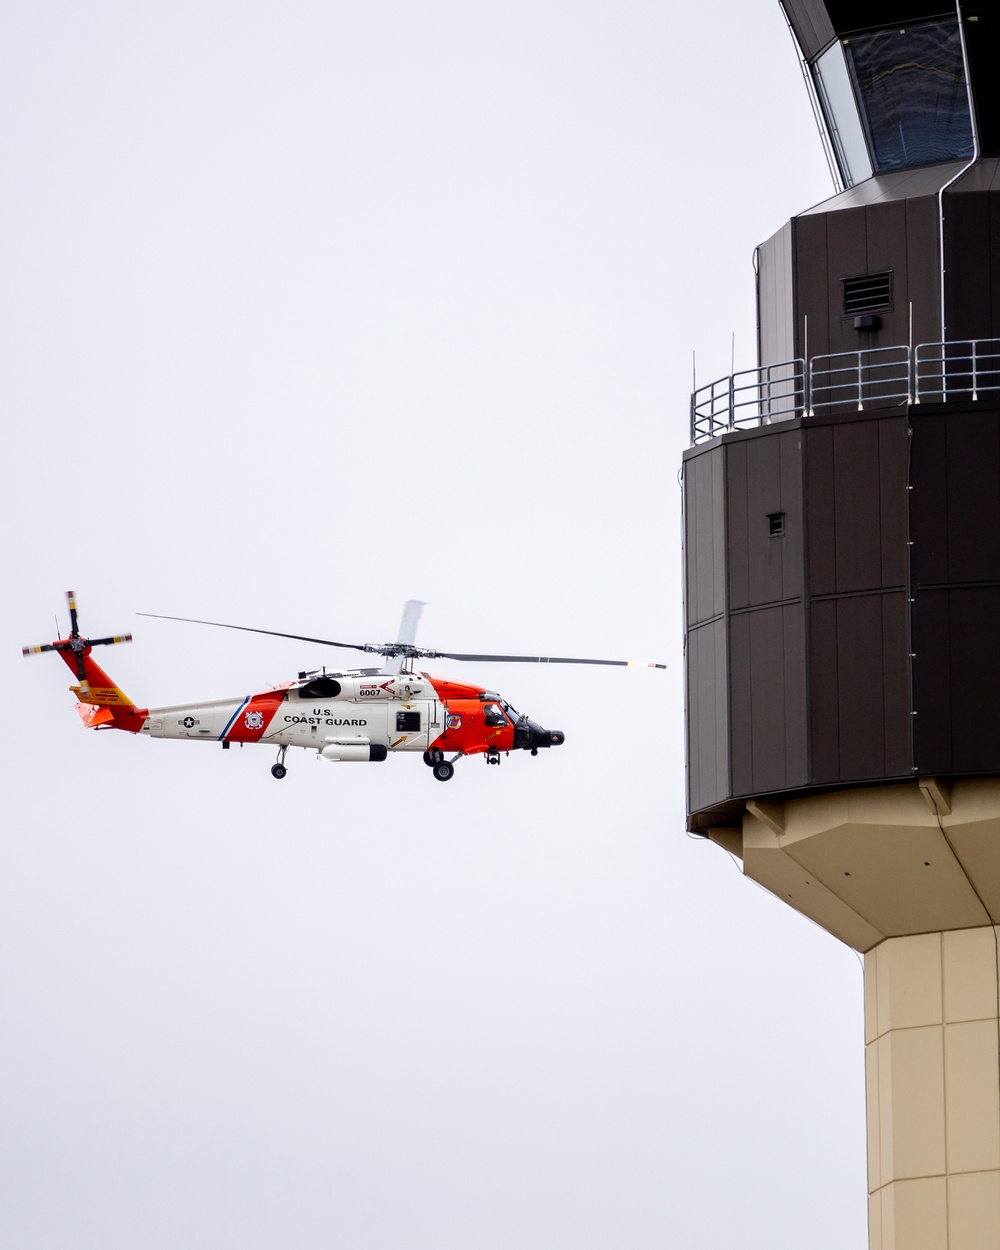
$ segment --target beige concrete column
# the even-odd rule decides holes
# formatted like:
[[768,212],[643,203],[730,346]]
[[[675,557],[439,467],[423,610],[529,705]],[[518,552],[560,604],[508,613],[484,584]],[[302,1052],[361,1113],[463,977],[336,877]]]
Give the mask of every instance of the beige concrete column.
[[748,801],[741,829],[708,830],[710,836],[743,859],[744,873],[864,955],[870,1234],[871,1250],[1000,1250],[1000,1054],[998,1050],[998,949],[1000,917],[1000,777],[947,782],[925,777],[915,783],[840,791],[821,795]]
[[993,1250],[1000,1245],[1000,1072],[996,930],[985,927],[887,939],[865,955],[865,1000],[870,1250]]

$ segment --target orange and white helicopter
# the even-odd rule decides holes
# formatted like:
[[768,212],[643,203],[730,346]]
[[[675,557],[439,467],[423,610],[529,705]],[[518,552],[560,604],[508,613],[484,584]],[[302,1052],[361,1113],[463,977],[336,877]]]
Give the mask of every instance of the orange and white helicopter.
[[69,591],[70,634],[49,644],[23,648],[23,655],[57,651],[76,677],[77,711],[87,728],[117,729],[158,738],[244,744],[261,742],[279,748],[271,771],[276,780],[286,777],[285,755],[290,746],[316,750],[324,760],[348,762],[382,762],[390,751],[419,752],[437,780],[449,781],[459,758],[480,754],[492,765],[513,749],[531,752],[564,744],[563,732],[544,729],[490,690],[412,670],[415,659],[424,658],[487,662],[577,664],[664,668],[663,664],[637,664],[630,661],[443,652],[416,647],[414,640],[423,604],[415,599],[407,602],[396,642],[381,644],[353,644],[223,623],[144,613],[140,615],[241,630],[383,656],[387,663],[380,668],[300,672],[297,680],[244,697],[155,708],[137,707],[92,659],[93,647],[132,641],[132,634],[94,638],[83,637],[79,630],[75,595]]

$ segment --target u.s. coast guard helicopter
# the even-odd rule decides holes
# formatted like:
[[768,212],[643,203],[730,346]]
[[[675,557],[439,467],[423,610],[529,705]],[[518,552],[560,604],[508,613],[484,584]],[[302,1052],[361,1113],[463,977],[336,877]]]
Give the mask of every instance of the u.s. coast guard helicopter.
[[513,749],[531,752],[564,744],[563,732],[544,729],[490,690],[412,670],[417,658],[491,662],[578,664],[665,668],[663,664],[638,665],[630,661],[443,652],[416,647],[414,640],[423,603],[414,599],[406,603],[397,641],[384,644],[352,644],[243,626],[147,613],[138,615],[224,627],[379,655],[388,662],[380,668],[300,672],[297,680],[239,698],[155,708],[138,708],[92,659],[93,647],[132,641],[132,634],[86,639],[79,630],[75,595],[69,591],[70,634],[49,644],[23,648],[23,655],[57,651],[76,677],[77,711],[87,728],[118,729],[160,738],[243,744],[266,743],[279,749],[271,771],[276,780],[286,777],[285,755],[290,746],[316,750],[324,760],[347,762],[384,761],[390,751],[419,752],[440,782],[451,779],[457,759],[481,753],[493,765]]

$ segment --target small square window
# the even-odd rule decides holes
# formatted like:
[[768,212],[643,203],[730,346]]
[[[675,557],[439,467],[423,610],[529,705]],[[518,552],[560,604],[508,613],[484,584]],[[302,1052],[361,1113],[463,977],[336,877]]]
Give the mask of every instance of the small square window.
[[396,728],[397,732],[403,732],[407,733],[420,731],[420,711],[398,711],[396,714]]
[[785,512],[777,512],[767,516],[769,531],[769,537],[782,536],[784,533]]

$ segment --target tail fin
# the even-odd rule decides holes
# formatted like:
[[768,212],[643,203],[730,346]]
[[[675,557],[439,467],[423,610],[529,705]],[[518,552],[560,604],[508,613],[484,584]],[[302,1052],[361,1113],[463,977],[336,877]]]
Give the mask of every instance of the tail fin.
[[[91,656],[91,650],[89,646],[82,651],[82,661],[85,677],[79,685],[70,687],[71,691],[76,694],[81,703],[112,707],[135,707],[133,703],[96,663]],[[70,651],[61,651],[61,657],[76,676],[78,669],[76,655]]]
[[[90,651],[87,647],[82,654],[85,681],[69,688],[77,697],[76,709],[86,727],[97,729],[106,727],[120,729],[135,733],[140,731],[148,715],[147,709],[137,707],[93,660],[90,655]],[[76,658],[72,653],[63,652],[61,656],[75,674],[77,670]]]

